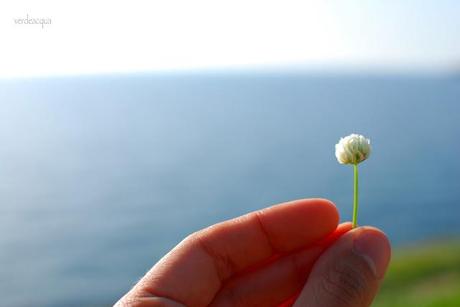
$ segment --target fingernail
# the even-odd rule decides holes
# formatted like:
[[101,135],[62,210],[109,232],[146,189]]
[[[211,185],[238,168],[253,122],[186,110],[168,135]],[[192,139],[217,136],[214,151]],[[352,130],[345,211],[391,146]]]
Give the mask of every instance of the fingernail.
[[390,246],[388,240],[383,233],[376,230],[370,229],[362,228],[357,230],[353,242],[353,251],[357,254],[361,256],[367,261],[375,276],[379,279],[383,278],[387,268],[390,256]]

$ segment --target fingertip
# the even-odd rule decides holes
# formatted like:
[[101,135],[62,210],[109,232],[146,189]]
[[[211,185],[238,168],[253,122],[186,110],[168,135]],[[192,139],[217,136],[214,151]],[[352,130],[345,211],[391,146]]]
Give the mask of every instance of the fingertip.
[[335,203],[330,200],[323,198],[314,198],[310,200],[319,204],[326,210],[330,211],[330,215],[331,213],[336,219],[338,225],[338,223],[340,217],[339,212]]
[[375,272],[378,278],[382,278],[386,272],[391,256],[391,245],[389,239],[383,231],[377,228],[370,226],[357,227],[352,231],[353,239],[353,250],[357,253],[370,258],[375,266]]
[[305,202],[305,206],[309,208],[309,213],[317,217],[317,221],[319,222],[318,228],[320,228],[327,234],[331,233],[337,228],[340,219],[339,212],[335,204],[331,201],[327,199],[321,198],[313,198],[311,199],[304,199],[301,201]]
[[351,230],[352,228],[352,222],[346,221],[348,222],[344,222],[339,225],[340,226],[344,228],[348,228],[346,229]]
[[359,229],[362,231],[367,233],[368,235],[373,236],[377,239],[380,240],[391,250],[391,242],[387,234],[382,230],[381,229],[374,226],[365,225],[358,228]]
[[310,200],[311,202],[316,204],[317,206],[317,210],[319,211],[317,214],[322,217],[324,222],[328,224],[325,224],[330,227],[330,232],[334,231],[337,227],[339,223],[340,217],[339,212],[335,204],[331,201],[327,199],[319,198],[315,198]]
[[310,210],[315,211],[315,214],[324,219],[324,221],[328,221],[332,225],[335,230],[339,222],[340,218],[339,212],[335,204],[331,201],[327,199],[321,198],[311,198],[309,199],[301,199],[293,202],[304,204],[302,205],[308,206]]
[[381,243],[385,250],[391,251],[391,243],[386,233],[382,230],[376,227],[368,225],[361,226],[355,227],[357,228],[352,228],[352,222],[346,222],[339,224],[336,231],[337,231],[343,234],[350,232],[350,235],[355,236],[353,237],[359,236],[364,234],[372,239]]
[[388,237],[384,231],[374,226],[367,225],[363,225],[356,228],[358,230],[368,232],[373,234],[374,235],[382,237],[385,237],[389,244],[389,240]]
[[313,306],[369,306],[373,299],[389,264],[391,248],[387,236],[380,230],[374,227],[366,226],[353,229],[345,233],[324,252],[316,262],[305,286],[295,306],[304,306],[308,301]]
[[358,237],[364,235],[368,237],[372,240],[379,243],[386,250],[390,252],[391,252],[391,243],[388,237],[384,231],[376,227],[372,226],[361,226],[354,229],[352,230],[357,233]]
[[[304,203],[303,204],[306,211],[304,215],[308,215],[316,217],[313,221],[310,221],[310,226],[308,231],[312,233],[317,233],[316,237],[327,241],[327,237],[328,238],[333,241],[334,234],[336,233],[337,229],[340,225],[339,224],[340,217],[337,208],[333,202],[327,199],[319,198],[315,198],[311,199],[304,199],[300,201]],[[341,236],[337,232],[337,237]],[[341,228],[341,230],[346,231]]]
[[270,207],[259,212],[262,223],[270,238],[272,243],[279,252],[288,251],[308,245],[327,236],[337,228],[339,218],[337,209],[331,201],[323,199],[300,199]]

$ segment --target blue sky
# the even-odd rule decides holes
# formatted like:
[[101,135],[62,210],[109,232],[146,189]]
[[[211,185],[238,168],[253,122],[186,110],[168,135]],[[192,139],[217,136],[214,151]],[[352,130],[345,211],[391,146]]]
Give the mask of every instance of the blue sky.
[[[358,69],[381,70],[389,69],[445,71],[460,66],[460,17],[460,1],[445,1],[376,1],[283,1],[237,0],[229,1],[207,0],[185,1],[176,0],[160,1],[65,1],[7,0],[0,3],[0,34],[2,41],[0,52],[0,77],[59,75],[192,69],[258,67],[274,67],[285,66],[309,69]],[[28,17],[35,19],[51,20],[51,24],[25,24],[22,20]]]

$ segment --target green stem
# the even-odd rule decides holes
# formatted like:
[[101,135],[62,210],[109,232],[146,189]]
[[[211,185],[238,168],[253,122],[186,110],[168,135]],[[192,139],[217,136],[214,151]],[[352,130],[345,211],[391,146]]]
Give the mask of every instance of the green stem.
[[354,164],[354,196],[353,207],[353,211],[352,228],[358,227],[357,226],[358,206],[358,164]]

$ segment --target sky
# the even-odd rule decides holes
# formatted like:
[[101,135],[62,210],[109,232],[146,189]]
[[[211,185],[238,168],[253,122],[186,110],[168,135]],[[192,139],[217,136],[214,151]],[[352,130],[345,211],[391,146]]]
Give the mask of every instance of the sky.
[[[199,69],[216,69],[288,67],[298,69],[320,69],[419,70],[442,71],[460,68],[460,0],[412,0],[400,1],[392,0],[304,1],[236,0],[229,1],[209,0],[90,1],[2,0],[0,4],[0,78],[38,76],[188,70]],[[45,24],[25,24],[27,18],[31,21]]]

